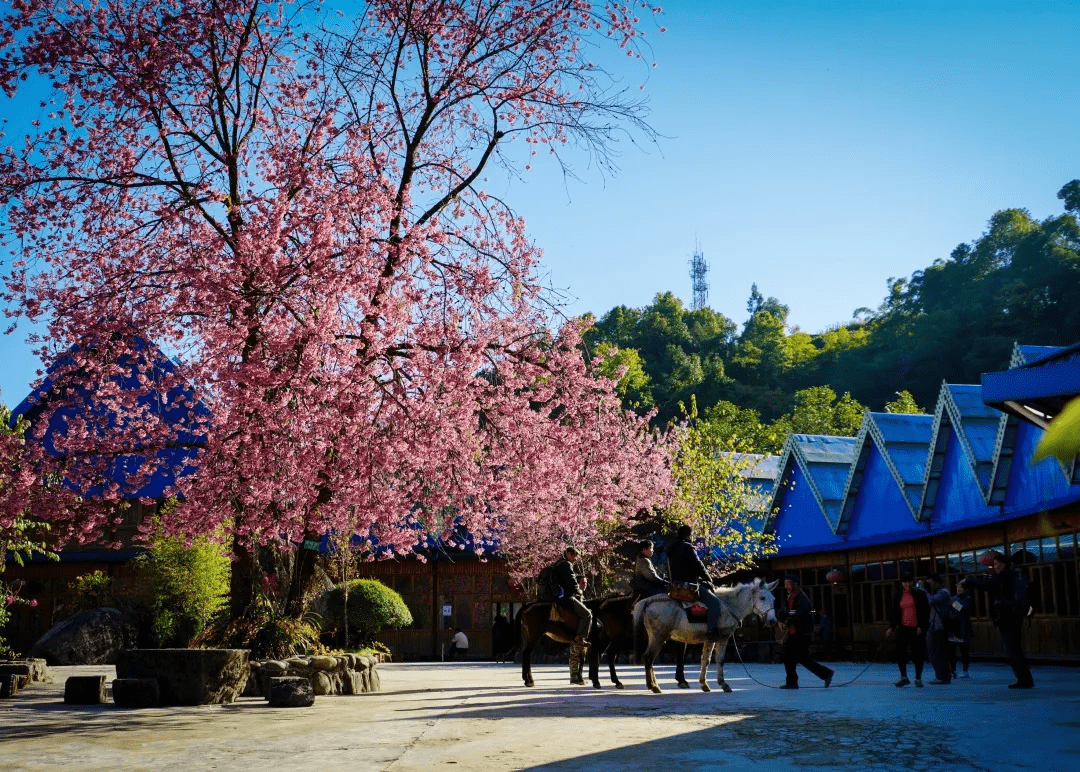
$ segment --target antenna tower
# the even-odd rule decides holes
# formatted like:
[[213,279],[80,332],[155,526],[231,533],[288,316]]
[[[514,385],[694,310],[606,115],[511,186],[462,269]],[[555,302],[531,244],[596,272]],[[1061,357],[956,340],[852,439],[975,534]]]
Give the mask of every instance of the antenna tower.
[[708,306],[708,283],[706,277],[708,270],[708,265],[699,246],[695,244],[695,249],[690,264],[690,275],[692,282],[693,299],[692,304],[692,310],[699,310]]

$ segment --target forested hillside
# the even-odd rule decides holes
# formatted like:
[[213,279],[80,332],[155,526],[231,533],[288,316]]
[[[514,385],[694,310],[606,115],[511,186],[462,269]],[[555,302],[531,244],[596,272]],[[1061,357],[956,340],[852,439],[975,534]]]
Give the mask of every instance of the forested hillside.
[[658,424],[680,417],[696,401],[697,409],[730,436],[732,450],[775,450],[789,431],[841,434],[856,432],[863,409],[911,412],[934,405],[943,379],[955,383],[978,383],[983,372],[1005,368],[1014,342],[1058,346],[1080,341],[1080,181],[1075,179],[1059,191],[1065,212],[1038,222],[1024,209],[1005,209],[991,216],[986,233],[910,277],[888,279],[888,295],[877,309],[857,309],[850,323],[814,335],[788,326],[788,306],[752,287],[743,326],[711,309],[687,310],[671,292],[660,294],[645,308],[615,307],[602,316],[585,338],[591,354],[610,355],[603,365],[610,373],[623,372],[620,387],[624,403],[642,413],[656,407]]

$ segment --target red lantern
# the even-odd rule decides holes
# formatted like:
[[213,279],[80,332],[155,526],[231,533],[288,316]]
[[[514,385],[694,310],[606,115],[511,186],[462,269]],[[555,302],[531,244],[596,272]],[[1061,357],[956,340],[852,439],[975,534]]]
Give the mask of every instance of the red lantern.
[[992,566],[994,562],[994,552],[990,551],[986,551],[981,554],[978,559],[979,564],[983,566],[988,567]]
[[832,584],[837,584],[843,581],[845,575],[843,570],[839,568],[835,568],[825,575],[826,580]]

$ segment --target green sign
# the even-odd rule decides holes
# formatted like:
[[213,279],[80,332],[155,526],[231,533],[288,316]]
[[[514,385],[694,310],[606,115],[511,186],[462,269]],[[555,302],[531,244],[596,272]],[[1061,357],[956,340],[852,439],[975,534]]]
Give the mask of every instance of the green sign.
[[305,550],[314,551],[318,551],[319,547],[319,541],[307,539],[303,541],[301,549]]

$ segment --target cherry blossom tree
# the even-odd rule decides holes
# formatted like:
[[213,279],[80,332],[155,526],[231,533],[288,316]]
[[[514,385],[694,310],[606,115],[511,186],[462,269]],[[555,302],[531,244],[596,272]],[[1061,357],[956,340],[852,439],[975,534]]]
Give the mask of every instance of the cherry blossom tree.
[[[608,526],[665,501],[671,491],[667,440],[649,433],[645,421],[621,410],[610,381],[583,363],[579,321],[555,326],[524,222],[484,186],[500,164],[520,174],[506,146],[563,156],[576,145],[604,165],[620,132],[648,132],[641,109],[588,60],[592,50],[609,44],[640,57],[642,15],[657,11],[646,3],[597,5],[583,0],[369,0],[358,16],[327,16],[317,2],[245,0],[13,0],[0,25],[0,84],[9,96],[47,81],[52,89],[33,132],[0,154],[0,203],[6,211],[1,247],[11,256],[5,297],[20,316],[47,325],[37,350],[49,363],[50,400],[37,406],[21,468],[34,470],[35,481],[64,479],[66,493],[30,513],[57,524],[64,539],[107,539],[120,501],[134,497],[154,475],[168,475],[168,493],[182,502],[161,526],[188,537],[224,528],[234,545],[233,604],[250,596],[253,546],[332,533],[361,533],[382,557],[408,552],[427,536],[469,533],[478,551],[495,542],[522,568],[553,558],[568,540],[589,552],[602,548]],[[0,527],[18,514],[9,507],[0,513]]]

